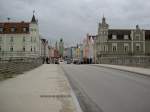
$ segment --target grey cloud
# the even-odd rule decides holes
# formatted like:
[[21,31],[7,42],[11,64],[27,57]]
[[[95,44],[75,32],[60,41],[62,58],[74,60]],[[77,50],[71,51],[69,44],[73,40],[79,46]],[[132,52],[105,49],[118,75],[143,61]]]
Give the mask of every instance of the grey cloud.
[[129,27],[133,25],[138,24],[145,26],[149,26],[150,20],[149,12],[150,2],[149,0],[12,0],[1,0],[0,3],[0,20],[4,20],[8,17],[12,18],[12,20],[16,20],[23,21],[21,20],[30,21],[32,15],[32,11],[35,10],[36,12],[35,14],[39,21],[40,31],[40,32],[43,36],[44,37],[50,40],[59,40],[60,37],[64,38],[65,41],[69,44],[70,44],[81,41],[86,35],[86,33],[91,33],[96,34],[97,30],[98,22],[100,22],[103,15],[104,14],[105,15],[107,20],[111,27]]

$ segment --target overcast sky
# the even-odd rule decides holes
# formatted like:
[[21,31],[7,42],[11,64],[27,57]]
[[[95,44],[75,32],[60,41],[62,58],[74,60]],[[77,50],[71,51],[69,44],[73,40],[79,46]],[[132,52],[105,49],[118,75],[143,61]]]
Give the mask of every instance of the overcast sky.
[[43,37],[53,41],[58,40],[60,39],[58,38],[63,38],[67,47],[78,42],[82,42],[83,38],[85,37],[87,33],[94,34],[98,33],[97,32],[98,24],[100,22],[103,15],[105,16],[107,21],[111,28],[134,28],[136,24],[138,24],[143,28],[150,28],[150,0],[0,0],[0,21],[8,20],[5,18],[10,17],[12,22],[13,21],[30,21],[32,14],[33,10],[35,10],[35,15],[39,21],[40,33]]

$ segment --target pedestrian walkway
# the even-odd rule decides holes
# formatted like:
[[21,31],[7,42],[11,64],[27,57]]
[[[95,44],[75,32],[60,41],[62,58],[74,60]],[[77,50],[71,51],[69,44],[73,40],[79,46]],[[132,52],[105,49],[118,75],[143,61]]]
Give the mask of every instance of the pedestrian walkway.
[[31,71],[25,73],[14,78],[13,78],[6,80],[0,82],[0,112],[77,112],[77,110],[76,105],[72,96],[72,91],[67,79],[63,73],[63,72],[59,66],[60,65],[55,65],[45,64]]
[[150,69],[146,68],[134,67],[124,66],[120,65],[116,65],[102,64],[94,64],[97,66],[106,67],[116,69],[130,72],[139,74],[143,75],[150,76]]

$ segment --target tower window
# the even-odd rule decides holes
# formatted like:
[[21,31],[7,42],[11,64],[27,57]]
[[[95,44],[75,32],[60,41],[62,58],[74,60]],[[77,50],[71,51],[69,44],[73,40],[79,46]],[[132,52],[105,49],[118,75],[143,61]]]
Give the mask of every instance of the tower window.
[[140,44],[137,43],[136,46],[136,51],[140,51]]
[[136,35],[135,38],[136,40],[140,40],[140,35]]
[[0,47],[0,52],[2,49],[0,45]]

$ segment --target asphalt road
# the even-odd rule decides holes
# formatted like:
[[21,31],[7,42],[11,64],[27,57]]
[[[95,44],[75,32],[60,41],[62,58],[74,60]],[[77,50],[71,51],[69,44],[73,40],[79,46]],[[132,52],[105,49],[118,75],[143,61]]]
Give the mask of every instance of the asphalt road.
[[[141,76],[136,74],[107,68],[85,65],[69,65],[63,64],[65,65],[61,65],[68,76],[69,79],[72,84],[73,88],[77,88],[81,91],[76,92],[76,95],[79,96],[79,101],[81,98],[81,96],[84,96],[84,100],[90,104],[91,102],[95,108],[95,112],[146,112],[150,112],[150,77]],[[82,106],[80,107],[86,108],[90,107],[91,109],[90,105],[88,106]],[[80,102],[82,103],[83,98]],[[93,111],[90,112],[94,112],[94,109]],[[83,109],[83,110],[87,111],[84,109]],[[82,95],[85,94],[87,95]]]

